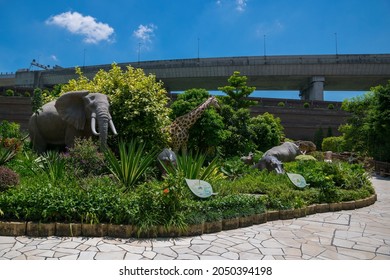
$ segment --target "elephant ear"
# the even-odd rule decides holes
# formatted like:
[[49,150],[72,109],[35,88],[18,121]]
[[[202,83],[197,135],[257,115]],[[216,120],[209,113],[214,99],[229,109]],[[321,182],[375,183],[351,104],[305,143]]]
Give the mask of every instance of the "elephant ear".
[[88,95],[89,91],[71,91],[73,92],[68,92],[59,97],[55,103],[55,107],[60,117],[65,121],[73,126],[78,130],[83,130],[85,126],[86,119],[85,104],[83,98]]

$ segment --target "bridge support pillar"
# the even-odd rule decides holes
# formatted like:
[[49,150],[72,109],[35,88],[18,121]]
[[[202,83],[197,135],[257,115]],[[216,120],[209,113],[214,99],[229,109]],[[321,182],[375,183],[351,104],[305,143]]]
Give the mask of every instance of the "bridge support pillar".
[[324,99],[324,87],[325,77],[321,76],[315,76],[311,78],[310,79],[308,85],[300,91],[300,95],[302,100],[316,100],[323,101]]

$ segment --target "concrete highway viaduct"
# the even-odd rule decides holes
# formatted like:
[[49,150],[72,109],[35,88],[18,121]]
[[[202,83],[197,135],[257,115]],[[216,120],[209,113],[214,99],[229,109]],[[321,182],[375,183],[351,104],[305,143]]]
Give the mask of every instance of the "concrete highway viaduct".
[[[146,61],[127,63],[117,63],[122,67],[131,66],[144,69],[146,74],[154,74],[158,80],[162,81],[169,92],[180,91],[192,88],[203,88],[211,91],[227,84],[227,80],[235,70],[248,77],[248,86],[255,86],[257,90],[298,90],[302,100],[324,100],[324,91],[368,91],[371,87],[381,84],[386,84],[390,77],[390,54],[363,54],[361,55],[315,55],[293,56],[257,56],[212,58],[163,60],[157,61]],[[42,88],[51,87],[57,84],[67,83],[71,79],[77,77],[74,68],[55,69],[34,71],[18,70],[13,79],[8,77],[7,81],[8,85],[14,84],[15,88],[33,88],[38,87]],[[100,69],[110,70],[111,64],[82,67],[82,72],[91,79]],[[1,80],[6,81],[0,78],[0,87],[2,86]]]

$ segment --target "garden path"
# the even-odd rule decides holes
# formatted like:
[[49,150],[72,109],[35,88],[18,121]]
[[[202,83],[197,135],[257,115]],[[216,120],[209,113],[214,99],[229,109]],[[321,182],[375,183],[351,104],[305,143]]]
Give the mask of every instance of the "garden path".
[[0,236],[0,259],[6,260],[23,259],[21,260],[40,259],[100,260],[139,260],[143,259],[158,260],[208,260],[241,260],[245,260],[320,259],[344,260],[359,259],[365,260],[378,259],[385,259],[390,260],[390,178],[374,177],[372,179],[378,199],[374,205],[354,210],[324,213],[312,215],[297,219],[274,221],[249,227],[192,237],[147,239],[121,239],[76,237],[72,238],[53,237],[43,238],[32,238],[24,236],[12,237]]

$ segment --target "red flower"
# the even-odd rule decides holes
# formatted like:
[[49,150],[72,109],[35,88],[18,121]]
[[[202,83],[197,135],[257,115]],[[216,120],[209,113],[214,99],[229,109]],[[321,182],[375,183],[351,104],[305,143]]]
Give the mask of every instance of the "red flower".
[[167,188],[166,187],[163,191],[164,194],[168,194],[169,193],[169,189]]

